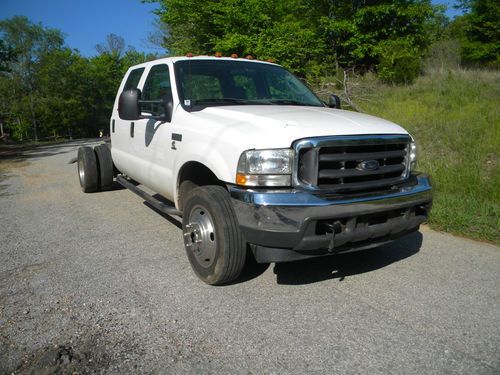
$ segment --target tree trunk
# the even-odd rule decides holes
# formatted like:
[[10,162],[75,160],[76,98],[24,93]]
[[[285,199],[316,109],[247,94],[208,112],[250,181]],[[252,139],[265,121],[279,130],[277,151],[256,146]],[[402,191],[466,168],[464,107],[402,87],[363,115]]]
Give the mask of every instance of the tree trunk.
[[30,95],[30,107],[32,119],[33,129],[34,134],[34,138],[35,142],[38,142],[37,123],[34,108],[34,104],[33,97],[34,96]]

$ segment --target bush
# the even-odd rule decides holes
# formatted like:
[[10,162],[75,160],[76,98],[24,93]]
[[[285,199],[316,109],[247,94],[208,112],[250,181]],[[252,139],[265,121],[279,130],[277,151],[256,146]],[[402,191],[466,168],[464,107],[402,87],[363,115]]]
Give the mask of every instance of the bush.
[[406,84],[414,82],[417,77],[418,77],[420,68],[420,55],[417,49],[411,46],[404,41],[397,40],[399,41],[390,41],[384,42],[377,48],[380,60],[377,66],[377,75],[384,82],[396,84]]
[[500,245],[500,170],[500,130],[498,101],[500,97],[500,72],[483,70],[435,70],[427,75],[418,78],[413,85],[395,87],[379,84],[375,86],[377,96],[362,104],[367,112],[393,121],[404,126],[415,138],[419,144],[418,169],[430,174],[435,190],[433,210],[430,217],[431,227],[477,239],[484,239]]
[[438,71],[456,70],[460,68],[460,56],[461,46],[458,39],[446,39],[435,42],[431,45],[428,51],[424,64],[424,71],[427,73]]

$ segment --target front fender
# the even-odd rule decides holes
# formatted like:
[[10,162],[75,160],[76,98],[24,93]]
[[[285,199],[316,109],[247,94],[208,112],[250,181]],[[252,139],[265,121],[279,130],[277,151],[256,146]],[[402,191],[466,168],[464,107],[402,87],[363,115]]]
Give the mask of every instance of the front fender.
[[229,183],[235,183],[235,176],[239,155],[232,155],[236,153],[231,151],[227,148],[212,148],[208,151],[206,145],[199,142],[189,143],[189,149],[183,149],[182,155],[175,161],[174,170],[175,172],[173,181],[177,184],[174,193],[174,198],[177,205],[178,198],[178,191],[180,172],[185,164],[192,162],[198,162],[206,167],[221,181]]

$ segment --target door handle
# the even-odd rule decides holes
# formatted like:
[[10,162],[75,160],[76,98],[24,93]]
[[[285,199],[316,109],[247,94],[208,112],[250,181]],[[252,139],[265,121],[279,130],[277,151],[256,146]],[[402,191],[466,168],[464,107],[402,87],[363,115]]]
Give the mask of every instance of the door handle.
[[130,137],[133,138],[134,136],[134,126],[135,126],[134,122],[131,122],[130,125]]

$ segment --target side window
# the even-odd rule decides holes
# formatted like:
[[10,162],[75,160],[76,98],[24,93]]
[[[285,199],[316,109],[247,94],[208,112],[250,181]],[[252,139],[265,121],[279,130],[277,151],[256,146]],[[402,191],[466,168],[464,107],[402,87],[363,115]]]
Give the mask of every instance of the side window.
[[142,100],[172,100],[172,95],[170,77],[168,65],[162,64],[153,66],[149,72],[148,76],[144,85],[142,93]]
[[139,68],[131,71],[127,79],[123,89],[124,91],[126,90],[133,89],[137,88],[138,85],[141,77],[145,69],[146,68]]

